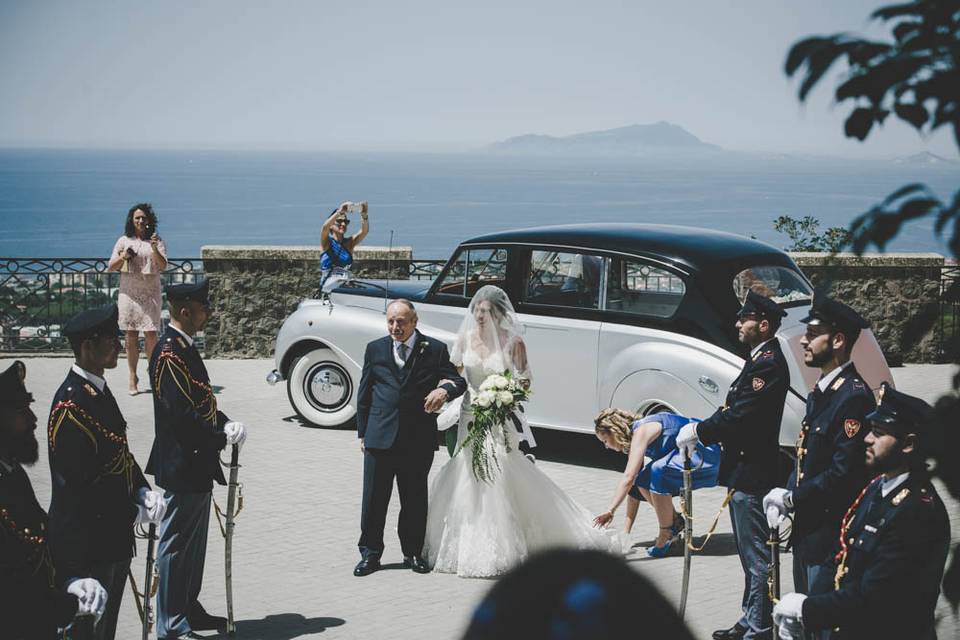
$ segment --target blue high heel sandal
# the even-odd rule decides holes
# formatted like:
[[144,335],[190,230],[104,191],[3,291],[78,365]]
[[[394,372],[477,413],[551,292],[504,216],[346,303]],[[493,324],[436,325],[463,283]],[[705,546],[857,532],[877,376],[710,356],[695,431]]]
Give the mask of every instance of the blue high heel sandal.
[[646,551],[647,555],[652,558],[661,558],[665,557],[670,553],[672,546],[678,539],[677,535],[674,531],[674,526],[669,527],[662,527],[661,529],[671,531],[671,537],[663,546],[659,547],[655,545],[648,547]]

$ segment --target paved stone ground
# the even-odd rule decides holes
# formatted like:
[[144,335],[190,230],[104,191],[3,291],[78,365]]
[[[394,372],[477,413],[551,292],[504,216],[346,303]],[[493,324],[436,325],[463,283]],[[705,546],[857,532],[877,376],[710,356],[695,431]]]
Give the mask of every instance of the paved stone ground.
[[[267,360],[208,361],[222,410],[250,426],[250,436],[241,455],[245,505],[236,527],[234,573],[238,637],[246,639],[283,640],[296,638],[439,639],[458,638],[472,610],[493,582],[438,574],[420,575],[399,568],[400,553],[395,534],[397,503],[395,498],[388,521],[385,560],[389,569],[358,580],[350,573],[356,561],[360,496],[361,456],[354,431],[305,428],[292,414],[283,386],[269,387],[263,379],[273,362]],[[732,541],[728,515],[723,515],[716,535],[702,554],[695,555],[687,621],[697,638],[709,638],[711,630],[731,625],[738,616],[743,574]],[[589,510],[600,513],[606,506],[625,459],[602,449],[590,435],[540,434],[539,467]],[[682,556],[650,561],[643,552],[657,530],[651,509],[642,508],[631,539],[637,550],[627,560],[673,598],[679,596]],[[151,395],[126,396],[126,363],[106,374],[129,424],[131,448],[144,466],[153,438]],[[64,358],[29,358],[27,383],[35,398],[41,438],[50,402],[71,361]],[[894,370],[899,388],[931,400],[949,388],[950,367],[923,365]],[[223,543],[213,517],[202,601],[211,612],[224,614]],[[725,494],[720,488],[696,492],[697,531],[703,532]],[[139,623],[129,589],[124,595],[118,638],[139,638]],[[49,504],[50,478],[44,455],[29,473],[41,504]],[[943,603],[940,638],[958,637],[959,624]],[[783,555],[783,585],[786,592],[792,583],[790,555]],[[952,503],[950,510],[955,542],[960,532],[960,507]],[[446,452],[438,452],[434,472],[446,461]],[[134,560],[135,575],[142,575],[142,556]],[[214,496],[224,505],[225,490],[218,487]]]

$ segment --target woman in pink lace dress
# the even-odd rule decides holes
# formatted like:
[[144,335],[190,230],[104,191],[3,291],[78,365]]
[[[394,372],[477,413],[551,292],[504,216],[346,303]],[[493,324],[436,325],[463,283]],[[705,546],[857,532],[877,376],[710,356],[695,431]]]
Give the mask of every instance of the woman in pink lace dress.
[[167,265],[167,255],[165,245],[156,233],[157,219],[150,204],[142,203],[134,206],[128,212],[124,234],[116,242],[108,266],[108,271],[121,271],[118,303],[120,329],[126,331],[125,343],[129,372],[129,393],[134,396],[139,392],[138,387],[137,367],[139,355],[138,342],[140,331],[144,334],[146,358],[151,354],[156,344],[160,321],[162,294],[160,276]]

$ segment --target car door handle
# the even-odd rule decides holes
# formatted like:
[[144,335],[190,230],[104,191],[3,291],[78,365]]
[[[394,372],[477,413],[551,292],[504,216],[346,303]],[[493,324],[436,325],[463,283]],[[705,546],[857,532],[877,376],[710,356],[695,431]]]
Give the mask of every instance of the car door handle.
[[698,380],[699,383],[702,388],[707,391],[714,394],[718,393],[720,387],[712,379],[706,376],[700,376]]

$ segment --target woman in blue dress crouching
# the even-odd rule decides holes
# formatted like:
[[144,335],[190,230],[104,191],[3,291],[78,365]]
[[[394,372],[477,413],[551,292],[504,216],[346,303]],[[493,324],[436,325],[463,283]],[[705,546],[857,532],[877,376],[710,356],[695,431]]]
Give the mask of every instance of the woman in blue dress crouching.
[[[595,420],[595,433],[607,448],[627,454],[628,461],[609,509],[594,519],[596,526],[606,526],[613,520],[614,512],[627,499],[627,512],[624,530],[630,532],[641,500],[649,502],[655,511],[660,528],[654,546],[648,548],[647,553],[652,557],[662,557],[668,554],[683,527],[683,518],[673,507],[673,497],[681,494],[683,483],[683,461],[675,442],[679,429],[694,419],[670,413],[659,413],[643,417],[615,408],[609,408],[601,412]],[[693,489],[716,486],[721,453],[719,445],[704,446],[701,442],[692,458]]]

